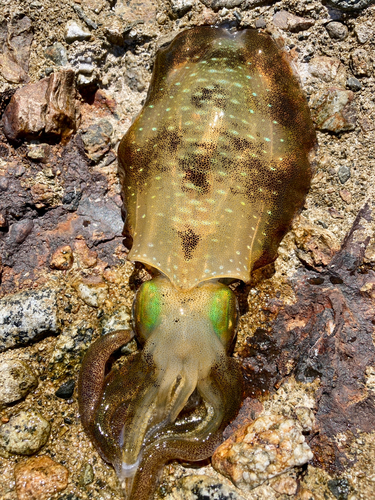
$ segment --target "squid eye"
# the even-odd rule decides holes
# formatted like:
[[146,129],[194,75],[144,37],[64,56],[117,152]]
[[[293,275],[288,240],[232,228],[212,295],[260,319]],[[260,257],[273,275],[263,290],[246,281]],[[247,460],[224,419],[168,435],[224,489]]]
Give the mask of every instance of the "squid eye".
[[161,293],[157,284],[152,281],[144,282],[137,293],[134,304],[134,315],[135,329],[140,341],[142,342],[146,341],[154,329],[160,322],[161,300]]
[[215,332],[226,349],[229,349],[235,334],[237,325],[237,302],[234,293],[228,288],[223,286],[223,288],[215,291],[210,302],[209,317]]

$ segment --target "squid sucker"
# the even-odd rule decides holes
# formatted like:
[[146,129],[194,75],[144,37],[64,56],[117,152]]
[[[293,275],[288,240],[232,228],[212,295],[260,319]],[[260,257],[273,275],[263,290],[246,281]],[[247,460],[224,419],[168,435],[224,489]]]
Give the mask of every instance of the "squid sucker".
[[[153,278],[143,283],[137,291],[133,308],[133,330],[124,330],[105,335],[91,346],[84,359],[79,382],[79,406],[84,428],[102,457],[115,468],[127,498],[133,500],[148,500],[153,497],[162,466],[171,459],[196,461],[208,458],[222,440],[222,430],[235,417],[241,403],[242,378],[239,366],[231,356],[239,315],[236,296],[228,284],[240,280],[249,282],[252,271],[276,260],[278,247],[295,214],[302,206],[310,184],[311,172],[308,155],[316,139],[307,103],[285,55],[268,35],[249,29],[235,32],[216,27],[198,27],[183,32],[157,54],[148,96],[142,110],[120,143],[118,154],[123,199],[127,214],[125,230],[133,242],[127,259],[143,263]],[[113,353],[135,335],[142,348],[122,368],[106,372],[106,364]]]

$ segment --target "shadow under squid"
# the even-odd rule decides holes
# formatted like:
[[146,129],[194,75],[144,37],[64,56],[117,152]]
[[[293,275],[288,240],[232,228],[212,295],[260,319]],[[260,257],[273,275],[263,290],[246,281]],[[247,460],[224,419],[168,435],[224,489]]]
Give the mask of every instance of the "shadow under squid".
[[[143,283],[137,291],[133,307],[133,329],[114,332],[103,336],[90,347],[83,361],[79,381],[79,405],[83,427],[104,460],[112,464],[129,500],[148,500],[152,497],[163,465],[173,459],[196,461],[208,458],[222,441],[223,428],[235,417],[241,403],[242,377],[238,363],[230,355],[235,339],[239,313],[235,294],[227,284],[237,280],[248,282],[252,271],[276,260],[278,246],[296,212],[302,207],[312,177],[307,155],[315,143],[315,135],[305,98],[284,55],[269,36],[253,30],[234,32],[222,28],[200,27],[182,32],[165,48],[158,52],[148,95],[144,107],[121,142],[118,155],[123,198],[127,213],[125,232],[133,241],[128,260],[144,263],[153,278]],[[108,370],[108,364],[113,354],[135,335],[141,349],[119,368]]]

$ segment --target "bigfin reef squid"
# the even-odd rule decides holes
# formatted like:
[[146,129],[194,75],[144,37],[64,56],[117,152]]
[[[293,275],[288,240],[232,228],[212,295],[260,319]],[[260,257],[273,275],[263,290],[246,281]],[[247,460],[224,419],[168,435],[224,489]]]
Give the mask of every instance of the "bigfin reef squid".
[[[167,47],[158,51],[147,99],[141,111],[120,143],[118,155],[122,194],[127,214],[125,228],[133,243],[127,259],[143,263],[152,273],[152,279],[143,283],[137,291],[133,307],[133,330],[122,330],[105,335],[90,347],[84,359],[79,378],[79,406],[83,427],[104,460],[114,466],[128,500],[147,500],[152,499],[163,464],[173,459],[196,461],[208,458],[222,441],[223,428],[235,417],[241,403],[242,378],[238,363],[231,356],[239,316],[236,295],[227,285],[236,280],[249,282],[252,271],[276,260],[278,247],[295,214],[302,206],[310,184],[311,172],[308,156],[316,141],[307,103],[285,55],[268,35],[249,29],[235,32],[215,27],[197,27],[180,33]],[[106,373],[106,364],[113,353],[132,338],[134,334],[142,348],[123,368]]]

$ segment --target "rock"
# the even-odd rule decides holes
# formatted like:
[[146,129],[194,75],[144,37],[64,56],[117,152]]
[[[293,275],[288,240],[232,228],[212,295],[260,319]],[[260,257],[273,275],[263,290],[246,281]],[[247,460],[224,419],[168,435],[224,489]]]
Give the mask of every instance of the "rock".
[[[108,241],[122,234],[123,223],[118,205],[110,198],[104,200],[98,199],[84,198],[80,203],[77,211],[77,215],[80,216],[80,222],[77,228],[78,234],[83,234],[87,240],[91,239],[96,244],[102,241]],[[87,220],[92,222],[86,227],[82,225],[82,220]]]
[[313,430],[315,423],[315,417],[313,411],[309,408],[300,406],[294,408],[294,411],[302,427],[304,432],[310,432]]
[[76,97],[76,92],[74,80],[74,72],[70,70],[63,70],[34,84],[30,84],[16,91],[5,110],[3,118],[4,132],[8,139],[15,140],[26,138],[40,138],[41,134],[49,136],[68,136],[77,128],[79,117],[79,106]]
[[25,219],[11,225],[9,233],[9,238],[11,243],[22,244],[26,239],[32,231],[34,227],[33,221],[29,219]]
[[4,424],[0,428],[0,451],[5,457],[9,454],[30,455],[38,451],[48,440],[51,428],[49,422],[45,419],[37,412],[30,410],[28,411],[22,411],[16,415],[10,418],[9,422]]
[[312,58],[308,64],[308,70],[311,75],[323,81],[328,83],[340,78],[345,71],[345,70],[339,59],[331,57],[323,56],[317,56]]
[[170,0],[171,2],[171,8],[173,13],[179,17],[181,17],[187,13],[193,6],[195,2],[193,1],[195,0]]
[[326,29],[329,35],[332,39],[341,41],[346,39],[348,35],[348,28],[343,24],[339,22],[335,21],[331,22],[326,25]]
[[282,10],[273,15],[273,22],[275,26],[285,31],[296,32],[304,31],[313,26],[315,22],[313,19],[309,19],[296,16],[285,10]]
[[110,148],[111,137],[113,133],[113,128],[110,122],[102,118],[98,123],[90,126],[88,128],[82,135],[82,139],[84,144],[86,153],[90,159],[96,162],[100,161]]
[[75,380],[73,379],[69,379],[69,380],[63,383],[58,389],[55,393],[56,397],[66,400],[70,399],[73,395],[75,386]]
[[65,48],[60,42],[56,42],[51,46],[47,47],[45,51],[45,57],[53,61],[56,65],[61,66],[66,66],[68,63],[67,57],[67,53]]
[[17,464],[15,468],[15,486],[18,500],[49,500],[55,493],[63,491],[67,487],[69,472],[65,467],[57,463],[47,456],[40,456],[31,458],[25,462]]
[[75,240],[75,250],[77,254],[77,262],[80,267],[85,268],[90,268],[95,266],[97,262],[97,252],[89,249],[84,240]]
[[103,29],[106,37],[109,42],[115,45],[119,45],[120,46],[124,44],[125,38],[126,33],[124,23],[117,16],[111,16],[106,18]]
[[303,465],[314,457],[302,434],[302,429],[299,423],[290,418],[278,415],[267,415],[256,419],[253,423],[243,426],[235,434],[216,449],[212,458],[212,465],[219,472],[230,479],[236,486],[245,491],[249,491],[271,478],[279,475],[293,467]]
[[50,261],[50,266],[52,269],[63,270],[67,270],[71,268],[73,264],[74,259],[72,250],[70,246],[66,245],[59,248],[54,252]]
[[131,328],[131,316],[130,312],[126,306],[122,306],[117,309],[116,310],[104,315],[101,320],[102,332],[103,335],[118,330],[128,329]]
[[91,38],[91,34],[87,32],[84,31],[81,26],[80,26],[74,21],[69,21],[66,26],[65,31],[65,39],[68,44],[72,43],[75,41],[83,41],[88,40]]
[[323,266],[327,266],[335,254],[340,248],[340,244],[335,235],[329,230],[304,222],[300,222],[300,224],[294,226],[293,229],[297,257],[304,263],[311,267],[316,268]]
[[0,363],[0,407],[6,404],[13,403],[25,397],[29,392],[37,387],[38,383],[38,379],[25,363],[17,360],[5,360]]
[[243,3],[243,0],[202,0],[202,3],[207,7],[211,9],[216,12],[223,8],[230,9],[231,9]]
[[352,200],[352,197],[351,192],[346,189],[344,189],[339,191],[339,194],[341,198],[345,203],[350,204]]
[[40,209],[46,206],[51,206],[55,203],[56,195],[54,188],[54,186],[49,183],[43,182],[38,182],[31,186],[30,190],[33,203],[34,203],[36,208]]
[[337,133],[352,130],[355,128],[357,117],[356,107],[353,101],[354,95],[352,91],[348,90],[344,90],[337,88],[330,88],[318,92],[312,95],[309,104],[313,120],[319,130],[333,132]]
[[182,478],[178,480],[176,486],[172,488],[172,491],[165,496],[163,494],[163,500],[199,500],[245,500],[235,489],[230,487],[216,479],[212,477],[200,474],[194,474]]
[[351,172],[350,167],[346,166],[341,166],[338,170],[338,176],[341,183],[342,184],[344,184],[351,176]]
[[33,30],[30,18],[21,14],[15,17],[9,22],[3,20],[0,24],[0,70],[3,77],[10,83],[24,83],[29,81],[28,73],[30,50],[33,38]]
[[97,307],[102,306],[108,295],[108,286],[104,283],[93,284],[87,283],[81,283],[76,284],[77,292],[80,298],[88,305],[92,307]]
[[83,322],[78,325],[71,328],[65,328],[62,334],[59,336],[50,360],[48,368],[49,373],[52,379],[58,379],[62,377],[66,377],[67,373],[71,373],[73,368],[78,366],[81,361],[85,352],[91,343],[93,335],[93,329],[87,327],[85,323]]
[[0,300],[0,352],[12,348],[26,345],[33,341],[37,340],[45,333],[57,333],[57,317],[56,290],[48,288],[42,288],[38,290],[28,290],[13,295],[7,296]]
[[354,77],[350,77],[346,82],[347,87],[351,90],[355,92],[361,90],[362,86],[361,82],[356,78]]
[[80,476],[79,481],[80,486],[86,486],[92,483],[94,479],[94,473],[92,465],[88,463],[87,463],[83,465]]
[[362,10],[363,9],[375,3],[375,0],[327,0],[327,3],[341,10],[348,11]]
[[45,144],[41,143],[43,144],[31,144],[27,145],[27,157],[35,161],[41,161],[43,162],[48,158],[50,150],[50,146],[47,144]]
[[266,28],[266,22],[264,18],[262,17],[261,17],[255,20],[255,27],[258,29],[262,29]]
[[372,26],[364,23],[362,24],[356,24],[354,29],[357,39],[360,44],[363,44],[367,42],[373,35],[374,34]]
[[369,56],[366,50],[360,48],[354,50],[351,55],[351,66],[354,74],[359,77],[366,76],[370,76],[371,72],[371,65]]
[[298,488],[298,484],[296,480],[288,475],[285,474],[280,476],[280,477],[273,481],[271,485],[274,490],[279,493],[291,496],[296,494]]
[[78,15],[80,19],[84,21],[89,28],[96,30],[98,27],[98,25],[90,18],[85,14],[81,7],[80,7],[76,4],[71,5]]
[[338,479],[334,479],[327,481],[327,485],[329,489],[336,499],[341,500],[347,500],[348,496],[351,492],[351,488],[349,483],[347,479],[345,478],[342,478]]

